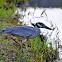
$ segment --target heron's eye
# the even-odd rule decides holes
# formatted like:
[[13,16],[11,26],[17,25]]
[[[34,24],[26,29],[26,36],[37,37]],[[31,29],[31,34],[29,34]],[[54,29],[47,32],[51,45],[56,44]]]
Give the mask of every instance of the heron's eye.
[[44,27],[44,24],[36,24],[40,27]]
[[42,27],[46,25],[42,24],[41,27],[42,25]]

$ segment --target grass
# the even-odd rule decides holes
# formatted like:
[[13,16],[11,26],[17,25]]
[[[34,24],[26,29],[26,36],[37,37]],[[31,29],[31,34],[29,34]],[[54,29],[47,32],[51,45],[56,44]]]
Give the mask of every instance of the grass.
[[[24,61],[29,62],[40,62],[45,61],[43,62],[50,61],[57,59],[57,57],[58,53],[56,49],[55,51],[52,47],[52,43],[51,45],[50,43],[51,47],[49,48],[48,49],[48,44],[46,38],[43,43],[40,38],[41,37],[37,37],[33,39],[30,39],[27,43],[27,45],[25,43],[21,45],[23,46],[20,50],[19,52],[18,49],[18,45],[16,45],[16,43],[12,40],[10,38],[6,39],[5,37],[6,35],[2,38],[0,35],[0,53],[1,51],[0,56],[0,60],[4,62],[6,61],[7,62],[9,61],[12,62],[10,61],[15,62],[26,62]],[[29,46],[27,48],[25,46]],[[18,39],[17,41],[19,41]],[[7,34],[7,36],[8,36],[8,35]],[[10,37],[10,36],[9,35],[9,37]],[[21,41],[21,43],[22,43],[22,42]],[[25,44],[26,45],[24,45],[24,44]]]

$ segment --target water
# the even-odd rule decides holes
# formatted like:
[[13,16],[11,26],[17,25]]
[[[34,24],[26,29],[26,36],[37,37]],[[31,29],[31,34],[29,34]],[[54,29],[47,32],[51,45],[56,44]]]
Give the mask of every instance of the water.
[[30,5],[31,7],[35,7],[35,6],[37,2],[37,7],[41,7],[45,8],[48,7],[46,8],[50,7],[54,7],[52,8],[57,7],[62,7],[62,0],[29,0]]
[[[30,26],[33,26],[30,24],[30,20],[32,23],[41,22],[48,26],[49,27],[53,28],[54,26],[55,28],[55,30],[54,31],[43,29],[41,27],[41,34],[46,35],[48,33],[47,37],[50,37],[48,40],[49,41],[50,41],[54,44],[53,47],[55,47],[55,42],[52,42],[52,40],[56,41],[57,39],[60,45],[62,45],[62,44],[61,40],[62,42],[62,9],[58,8],[37,8],[35,9],[30,7],[26,9],[28,10],[26,12],[22,11],[21,13],[21,9],[16,9],[20,12],[19,13],[24,15],[24,19],[23,16],[21,20],[20,18],[20,21],[25,21],[23,22]],[[62,58],[62,49],[59,49],[59,57]],[[43,11],[44,9],[45,11],[46,12],[42,14],[44,15],[41,15]],[[60,40],[58,40],[59,37]],[[51,37],[49,36],[51,35]],[[16,10],[16,12],[17,12],[17,11]],[[29,14],[29,15],[28,16],[28,14]],[[52,27],[52,25],[53,25],[53,26]],[[56,26],[57,26],[57,27],[56,28]],[[51,33],[52,33],[53,34],[51,34]]]

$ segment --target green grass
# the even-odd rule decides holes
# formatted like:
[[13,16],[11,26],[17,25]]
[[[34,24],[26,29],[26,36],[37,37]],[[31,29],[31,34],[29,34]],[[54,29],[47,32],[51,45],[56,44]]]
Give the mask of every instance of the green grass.
[[[25,43],[21,45],[24,46],[20,49],[20,51],[18,51],[18,45],[13,40],[11,40],[9,35],[6,35],[5,34],[4,35],[2,34],[2,36],[4,36],[4,37],[2,37],[0,36],[0,51],[1,53],[0,53],[0,61],[2,60],[3,62],[5,62],[5,61],[10,61],[11,62],[12,61],[18,62],[19,61],[19,62],[25,62],[26,61],[26,62],[39,62],[39,61],[41,62],[43,61],[45,62],[51,60],[52,61],[52,60],[55,60],[55,57],[57,59],[57,55],[58,55],[58,53],[57,50],[55,50],[52,48],[52,44],[50,43],[51,46],[50,48],[48,48],[48,44],[46,38],[43,43],[43,41],[41,41],[40,37],[36,37],[37,38],[31,39],[29,41],[27,41],[27,45]],[[17,42],[20,42],[20,40],[18,40],[20,38],[16,39]],[[5,36],[9,36],[9,37],[6,39],[6,37]],[[27,48],[25,46],[29,46]],[[20,46],[22,42],[20,43]],[[7,58],[9,58],[8,60]],[[2,54],[4,54],[2,55]],[[25,45],[24,44],[25,44]],[[55,55],[56,54],[56,55]],[[7,57],[7,58],[6,58]],[[6,59],[5,58],[6,58]],[[16,58],[17,58],[17,59]],[[5,60],[4,59],[5,59]]]

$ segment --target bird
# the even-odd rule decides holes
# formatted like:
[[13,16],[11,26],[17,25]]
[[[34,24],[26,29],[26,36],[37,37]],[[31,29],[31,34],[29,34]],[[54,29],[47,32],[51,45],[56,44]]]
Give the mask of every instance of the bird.
[[6,29],[1,31],[0,33],[5,33],[18,36],[22,37],[26,39],[29,39],[34,38],[40,35],[40,29],[38,28],[45,28],[50,30],[54,30],[54,27],[53,29],[51,28],[50,28],[43,23],[39,22],[35,23],[37,24],[31,23],[34,27],[26,26],[20,26],[9,28]]

